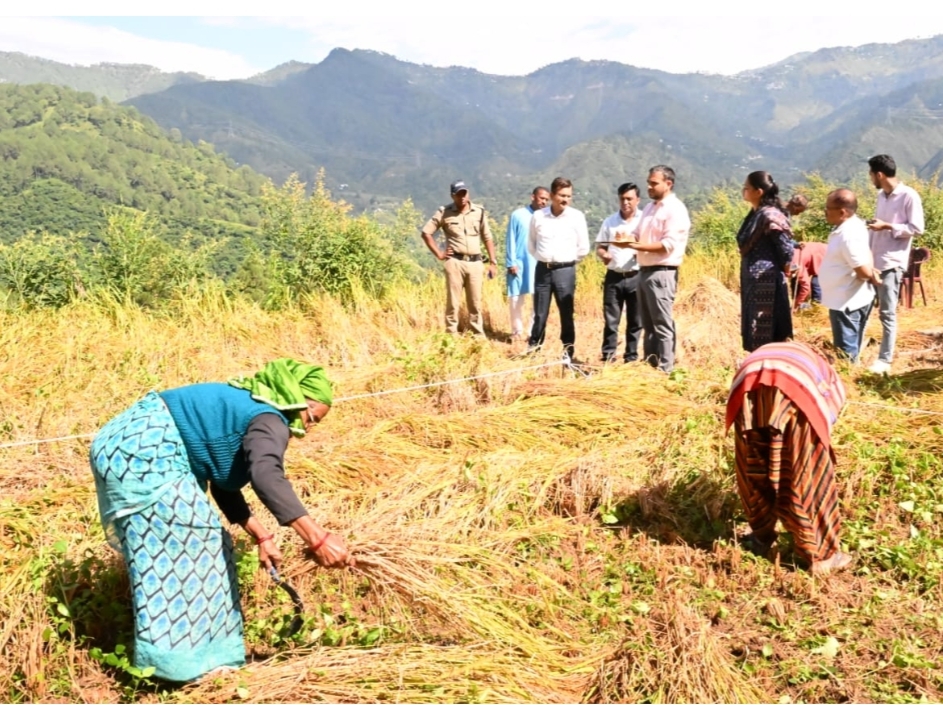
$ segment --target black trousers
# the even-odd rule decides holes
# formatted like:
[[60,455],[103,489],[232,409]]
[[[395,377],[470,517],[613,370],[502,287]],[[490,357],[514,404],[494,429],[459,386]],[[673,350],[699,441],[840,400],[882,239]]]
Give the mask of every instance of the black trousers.
[[625,312],[626,322],[624,360],[628,362],[638,360],[638,346],[642,329],[637,293],[638,289],[639,273],[627,278],[620,273],[607,270],[603,287],[603,310],[605,323],[602,346],[602,358],[608,360],[614,358],[617,349],[623,308]]
[[529,341],[529,347],[543,345],[550,307],[551,297],[555,300],[561,321],[561,341],[567,354],[572,358],[574,353],[575,336],[574,315],[574,298],[576,278],[576,267],[572,266],[555,269],[548,268],[544,262],[538,262],[535,269],[534,312],[534,319]]

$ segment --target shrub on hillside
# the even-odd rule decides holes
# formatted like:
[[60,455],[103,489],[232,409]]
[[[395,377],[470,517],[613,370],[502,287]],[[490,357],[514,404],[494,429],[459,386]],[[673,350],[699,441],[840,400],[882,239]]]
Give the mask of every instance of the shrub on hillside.
[[324,185],[322,172],[310,196],[306,196],[305,185],[294,176],[290,177],[281,188],[266,188],[263,193],[263,218],[260,230],[272,248],[274,278],[272,288],[286,290],[290,298],[296,300],[308,293],[326,292],[348,300],[358,288],[374,296],[381,296],[389,284],[405,272],[405,262],[393,249],[377,222],[365,216],[349,217],[350,206],[342,201],[333,201]]
[[38,234],[31,232],[9,245],[0,244],[0,285],[12,294],[14,301],[32,308],[63,306],[73,299],[81,285],[77,265],[79,255],[71,239],[46,233]]
[[185,237],[180,247],[173,247],[158,235],[153,219],[147,213],[125,209],[115,209],[107,215],[107,225],[102,235],[102,241],[94,256],[91,274],[93,283],[118,297],[143,306],[155,307],[179,289],[209,279],[208,260],[223,243],[212,241],[195,250],[191,250]]
[[736,235],[750,206],[741,200],[740,194],[730,189],[717,188],[712,193],[705,206],[692,214],[691,241],[692,249],[708,253],[736,248]]
[[915,184],[908,181],[918,192],[922,199],[926,223],[924,235],[920,237],[919,244],[939,253],[943,252],[943,189],[940,185],[941,173],[935,173],[927,181],[920,180]]

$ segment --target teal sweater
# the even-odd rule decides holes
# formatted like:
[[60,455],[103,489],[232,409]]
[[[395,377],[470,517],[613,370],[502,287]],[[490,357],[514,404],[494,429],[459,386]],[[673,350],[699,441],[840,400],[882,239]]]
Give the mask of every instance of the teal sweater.
[[241,458],[241,444],[249,424],[256,416],[266,413],[276,414],[288,425],[287,417],[270,405],[253,400],[249,392],[221,383],[202,383],[165,391],[160,394],[176,424],[188,453],[191,469],[203,488],[210,482],[226,490],[237,491],[249,482],[248,468]]

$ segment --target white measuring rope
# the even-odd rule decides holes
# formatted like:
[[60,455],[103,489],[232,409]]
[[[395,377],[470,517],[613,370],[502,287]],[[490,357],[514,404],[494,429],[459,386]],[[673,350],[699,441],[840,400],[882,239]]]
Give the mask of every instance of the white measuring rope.
[[95,433],[90,433],[45,439],[40,439],[0,444],[0,449],[7,448],[11,448],[20,446],[33,445],[61,441],[88,438],[94,437]]
[[370,393],[359,394],[346,397],[342,397],[334,400],[336,402],[341,402],[359,399],[382,396],[391,394],[437,387],[460,382],[476,380],[508,374],[515,372],[519,372],[544,368],[563,364],[572,367],[567,361],[554,361],[553,362],[537,365],[496,372],[456,379],[430,383],[401,388]]
[[[570,369],[585,374],[567,360],[558,360],[553,362],[472,376],[383,391],[340,397],[334,400],[335,403],[412,391],[498,376],[527,371],[540,369],[553,366],[564,365]],[[82,439],[94,437],[95,433],[89,433],[52,438],[23,441],[0,444],[1,449],[71,440]]]
[[[335,403],[412,391],[510,374],[561,365],[574,372],[581,374],[585,378],[591,375],[580,366],[574,364],[567,360],[561,360],[542,364],[466,377],[383,391],[340,397],[334,400]],[[95,433],[88,433],[59,437],[15,442],[0,444],[0,449],[10,448],[94,437]],[[929,415],[938,415],[943,416],[943,412],[849,400],[849,404],[876,408],[892,411]]]

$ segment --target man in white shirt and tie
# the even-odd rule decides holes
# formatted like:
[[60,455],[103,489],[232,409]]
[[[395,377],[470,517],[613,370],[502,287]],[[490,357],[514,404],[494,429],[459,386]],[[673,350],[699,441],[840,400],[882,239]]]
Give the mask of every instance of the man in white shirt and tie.
[[587,255],[590,249],[588,231],[584,214],[569,205],[573,196],[572,182],[562,177],[557,177],[551,184],[551,205],[535,212],[531,221],[528,242],[528,251],[537,261],[535,270],[534,309],[534,320],[528,343],[528,353],[534,353],[543,345],[550,306],[551,297],[555,300],[561,321],[561,340],[564,350],[564,360],[574,359],[575,332],[574,319],[574,302],[577,262]]
[[637,294],[639,276],[639,267],[635,251],[615,244],[619,240],[625,241],[633,233],[641,218],[638,208],[640,190],[635,183],[624,183],[617,189],[620,209],[604,221],[597,236],[596,254],[607,267],[603,290],[603,310],[605,323],[602,345],[602,362],[614,361],[618,344],[619,332],[623,308],[626,316],[626,332],[623,358],[626,363],[638,360],[638,345],[642,329]]

